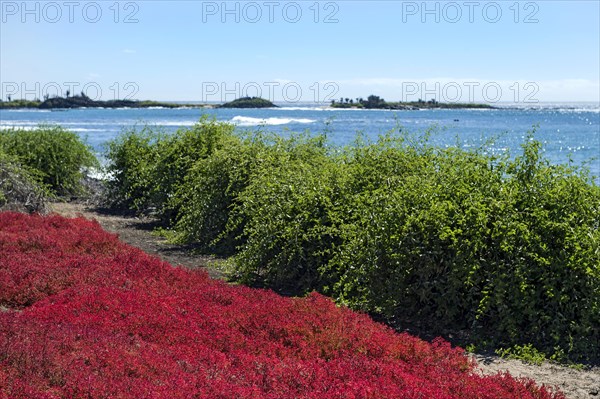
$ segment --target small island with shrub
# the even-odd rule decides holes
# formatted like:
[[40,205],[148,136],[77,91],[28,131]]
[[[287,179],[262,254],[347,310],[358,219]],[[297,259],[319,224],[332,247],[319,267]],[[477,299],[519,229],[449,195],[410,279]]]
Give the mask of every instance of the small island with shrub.
[[472,103],[442,103],[433,99],[426,101],[419,99],[418,101],[406,102],[388,102],[376,95],[369,95],[365,101],[363,98],[350,99],[352,98],[342,98],[338,101],[334,100],[331,101],[331,108],[338,108],[373,109],[405,110],[434,109],[492,109],[496,108],[488,104]]
[[218,108],[272,108],[277,107],[275,104],[268,100],[258,97],[242,97],[218,106]]

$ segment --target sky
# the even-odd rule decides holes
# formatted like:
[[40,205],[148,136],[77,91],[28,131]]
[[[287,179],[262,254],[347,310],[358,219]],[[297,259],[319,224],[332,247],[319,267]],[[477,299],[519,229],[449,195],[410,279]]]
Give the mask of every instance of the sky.
[[371,94],[393,101],[437,100],[447,102],[495,102],[526,104],[540,102],[600,101],[600,1],[313,1],[104,1],[0,1],[0,97],[33,99],[57,94],[85,92],[91,98],[107,100],[121,98],[144,100],[222,102],[246,95],[259,96],[278,102],[309,102],[328,103],[333,99],[366,97]]

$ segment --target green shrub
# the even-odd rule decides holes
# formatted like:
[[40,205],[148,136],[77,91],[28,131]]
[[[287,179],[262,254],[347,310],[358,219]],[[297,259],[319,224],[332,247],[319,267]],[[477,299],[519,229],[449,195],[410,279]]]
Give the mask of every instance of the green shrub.
[[159,155],[157,149],[157,144],[162,138],[162,133],[147,126],[139,130],[135,128],[125,131],[114,140],[108,143],[106,157],[108,161],[107,168],[109,179],[107,183],[108,205],[115,207],[135,210],[140,212],[148,209],[151,205],[155,185],[152,171],[158,161]]
[[77,134],[66,130],[58,126],[42,125],[33,130],[10,129],[0,130],[0,150],[11,156],[16,157],[21,165],[36,171],[41,175],[43,183],[48,186],[53,193],[61,196],[68,195],[75,195],[83,193],[82,179],[90,168],[98,168],[99,164],[91,148],[82,141]]
[[[496,162],[477,153],[452,150],[423,152],[410,168],[400,168],[384,180],[385,166],[369,174],[368,166],[374,162],[386,165],[377,155],[366,159],[367,168],[357,156],[358,183],[353,184],[369,188],[356,195],[350,208],[355,210],[355,215],[342,229],[343,244],[324,270],[336,284],[328,291],[341,301],[356,308],[424,321],[429,328],[457,331],[469,330],[473,340],[491,342],[497,345],[524,345],[532,342],[549,354],[559,349],[574,357],[598,358],[600,333],[600,234],[598,218],[600,211],[600,188],[587,178],[563,167],[549,165],[540,155],[540,143],[529,140],[524,146],[524,154],[511,161]],[[371,185],[373,173],[387,183],[381,187]],[[413,159],[410,149],[403,149],[405,160]]]
[[194,164],[209,157],[216,151],[230,145],[236,140],[233,136],[234,126],[226,123],[218,122],[214,119],[203,118],[190,129],[182,129],[158,142],[157,150],[159,157],[152,171],[155,185],[154,200],[159,214],[165,223],[172,224],[179,218],[179,207],[181,203],[174,196],[181,188],[190,170]]
[[170,135],[146,126],[140,130],[135,128],[126,132],[108,144],[107,158],[109,162],[107,167],[111,177],[108,185],[112,205],[124,207],[139,212],[152,212],[161,218],[166,226],[176,222],[178,215],[180,202],[173,197],[179,191],[191,167],[198,161],[204,159],[233,140],[233,125],[217,122],[204,117],[190,129],[181,129]]
[[405,313],[434,321],[445,320],[450,322],[463,320],[465,314],[474,304],[467,302],[473,257],[462,248],[481,244],[472,241],[482,236],[487,210],[494,206],[497,195],[500,177],[492,172],[487,160],[475,154],[454,149],[438,150],[425,146],[420,148],[405,146],[400,142],[393,146],[384,142],[364,148],[355,149],[351,166],[353,185],[357,190],[350,200],[349,208],[353,210],[352,216],[343,227],[344,244],[334,259],[324,267],[324,272],[334,275],[337,283],[329,289],[344,302],[365,310],[394,315],[401,309]]
[[172,241],[182,243],[192,243],[204,251],[209,251],[230,256],[241,242],[239,236],[243,223],[239,217],[236,222],[230,221],[231,210],[241,191],[245,189],[260,164],[265,161],[268,147],[267,141],[262,133],[243,137],[231,137],[227,144],[213,152],[211,156],[200,159],[195,162],[173,199],[175,206],[180,208],[180,217],[174,227],[174,233],[171,237]]
[[500,348],[495,351],[496,354],[502,358],[507,359],[511,359],[520,360],[527,363],[531,364],[540,365],[546,361],[547,359],[545,354],[539,351],[530,344],[525,345],[516,345],[511,348]]
[[508,154],[500,158],[490,157],[483,148],[467,151],[456,148],[441,149],[428,145],[428,135],[390,134],[371,144],[360,139],[353,146],[343,149],[327,148],[325,136],[292,133],[288,139],[262,133],[243,135],[235,134],[231,125],[204,120],[193,128],[181,130],[172,136],[130,132],[112,144],[110,156],[115,197],[139,211],[153,206],[165,222],[172,240],[232,255],[233,276],[240,281],[296,294],[318,289],[355,308],[404,320],[418,320],[433,333],[468,331],[468,339],[479,346],[512,347],[532,344],[549,357],[558,352],[568,360],[600,359],[600,188],[583,171],[549,164],[541,155],[541,147],[531,134],[523,145],[523,154],[511,159]]
[[233,209],[234,220],[243,221],[240,227],[243,242],[235,259],[237,278],[247,283],[265,285],[296,294],[320,288],[325,284],[319,272],[319,267],[328,261],[335,246],[339,241],[336,230],[337,222],[336,210],[341,204],[344,186],[344,171],[336,158],[329,155],[324,136],[293,135],[288,139],[282,139],[267,152],[264,160],[257,169],[246,189],[239,193]]
[[307,152],[310,156],[278,164],[269,164],[256,175],[235,202],[236,210],[242,210],[245,222],[242,235],[246,240],[235,257],[236,276],[245,282],[258,283],[296,293],[315,289],[323,291],[354,308],[400,318],[417,320],[435,332],[468,330],[473,342],[487,342],[497,345],[524,345],[532,342],[550,355],[558,349],[573,357],[597,358],[600,333],[599,226],[600,190],[589,178],[565,167],[553,166],[540,156],[540,143],[529,139],[523,146],[524,153],[513,160],[492,158],[479,151],[465,151],[454,148],[443,150],[430,147],[425,141],[402,136],[398,138],[384,137],[377,143],[358,145],[337,156]]
[[49,194],[46,188],[41,182],[41,177],[34,171],[20,165],[18,159],[0,151],[0,210],[14,210],[32,212],[45,213],[47,210],[46,202]]

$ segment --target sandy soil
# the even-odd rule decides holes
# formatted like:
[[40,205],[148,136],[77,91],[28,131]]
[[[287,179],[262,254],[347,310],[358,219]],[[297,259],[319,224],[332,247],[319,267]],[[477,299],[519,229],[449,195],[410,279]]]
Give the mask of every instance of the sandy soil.
[[587,399],[600,398],[600,368],[596,367],[591,369],[583,370],[579,370],[546,362],[539,366],[531,364],[527,364],[518,360],[508,360],[493,356],[474,355],[483,373],[488,374],[492,374],[502,371],[507,371],[512,375],[516,377],[526,377],[535,380],[538,384],[542,384],[553,387],[557,387],[565,394],[568,399]]
[[151,233],[154,227],[153,220],[105,212],[99,210],[80,203],[60,203],[50,203],[50,211],[66,217],[75,217],[82,216],[88,219],[95,219],[107,232],[116,233],[123,242],[141,249],[151,255],[157,256],[175,266],[182,266],[193,269],[201,268],[206,270],[212,278],[223,278],[223,274],[210,265],[218,259],[213,257],[191,254],[188,247],[168,244],[165,239]]
[[[187,248],[169,244],[163,239],[152,234],[152,220],[102,212],[78,203],[52,203],[51,211],[67,217],[82,216],[89,219],[96,219],[106,231],[118,234],[121,240],[139,248],[150,254],[157,256],[174,265],[179,265],[190,268],[205,268],[213,278],[223,278],[223,274],[210,265],[217,259],[211,257],[192,255]],[[576,369],[544,362],[541,366],[527,364],[517,360],[506,360],[496,356],[482,355],[474,355],[483,374],[492,374],[502,371],[507,371],[513,376],[530,378],[541,384],[559,388],[570,399],[600,399],[600,367],[583,370]]]

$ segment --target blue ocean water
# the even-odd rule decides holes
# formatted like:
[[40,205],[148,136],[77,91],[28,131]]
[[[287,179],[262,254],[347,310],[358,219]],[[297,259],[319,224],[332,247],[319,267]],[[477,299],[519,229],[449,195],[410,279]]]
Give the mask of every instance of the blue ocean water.
[[[59,124],[81,135],[101,154],[107,142],[115,137],[124,129],[145,124],[161,126],[167,131],[174,131],[179,128],[191,126],[203,115],[214,116],[217,120],[235,123],[239,129],[262,129],[284,134],[290,131],[302,131],[321,132],[327,129],[329,141],[336,145],[350,144],[359,132],[373,139],[399,125],[410,132],[422,132],[434,126],[435,131],[430,140],[436,145],[445,147],[459,144],[464,147],[487,145],[490,153],[509,151],[513,155],[519,154],[527,132],[534,126],[538,126],[535,137],[543,143],[546,157],[552,162],[561,164],[571,162],[577,165],[586,164],[594,176],[600,176],[600,105],[591,103],[565,104],[542,104],[535,107],[505,108],[486,110],[467,109],[445,110],[441,109],[406,111],[333,109],[311,105],[286,106],[264,109],[171,109],[161,108],[139,109],[77,109],[62,111],[34,110],[0,110],[0,128],[13,127],[32,128],[41,123]],[[492,144],[486,144],[492,136],[496,138]]]

